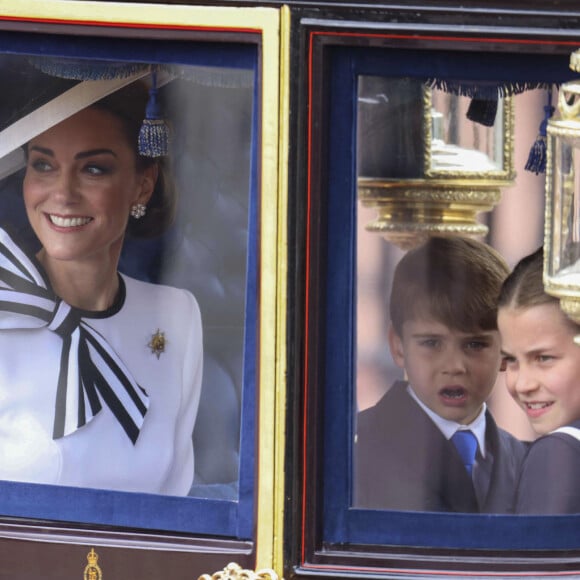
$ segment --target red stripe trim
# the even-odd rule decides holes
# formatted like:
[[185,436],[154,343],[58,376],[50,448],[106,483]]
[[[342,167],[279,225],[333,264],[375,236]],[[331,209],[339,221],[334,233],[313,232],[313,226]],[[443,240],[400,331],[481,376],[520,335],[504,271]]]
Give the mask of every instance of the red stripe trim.
[[457,36],[425,35],[419,33],[411,34],[389,33],[367,33],[357,32],[335,31],[326,32],[324,31],[312,31],[310,36],[348,37],[396,39],[411,40],[425,40],[486,43],[487,44],[495,43],[512,44],[537,45],[547,45],[551,46],[558,45],[580,47],[580,40],[572,40],[568,41],[564,40],[519,38],[489,37]]

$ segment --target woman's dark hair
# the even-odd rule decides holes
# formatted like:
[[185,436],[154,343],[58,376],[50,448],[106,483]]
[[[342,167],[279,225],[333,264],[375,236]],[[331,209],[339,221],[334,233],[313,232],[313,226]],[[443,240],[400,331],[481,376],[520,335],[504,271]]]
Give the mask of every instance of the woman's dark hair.
[[165,232],[172,223],[175,216],[177,197],[175,186],[170,169],[170,159],[166,157],[152,158],[140,155],[138,151],[138,135],[145,116],[147,103],[149,96],[147,87],[144,82],[139,81],[117,91],[95,103],[91,107],[109,112],[122,121],[123,129],[129,142],[134,149],[138,170],[143,170],[155,164],[158,166],[158,177],[153,194],[147,205],[147,211],[144,217],[138,220],[130,218],[127,227],[127,232],[130,236],[138,238],[152,238]]

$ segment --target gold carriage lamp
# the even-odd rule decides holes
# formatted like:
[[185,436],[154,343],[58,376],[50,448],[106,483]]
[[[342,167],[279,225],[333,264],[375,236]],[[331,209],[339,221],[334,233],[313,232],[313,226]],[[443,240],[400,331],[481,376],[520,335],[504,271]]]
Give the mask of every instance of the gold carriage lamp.
[[510,97],[495,98],[493,120],[486,125],[468,119],[471,98],[431,88],[419,80],[361,76],[358,85],[357,135],[358,197],[362,205],[377,210],[376,219],[365,226],[367,230],[381,234],[385,239],[406,250],[422,242],[431,235],[462,235],[478,237],[487,234],[488,228],[477,220],[478,213],[491,210],[500,200],[502,188],[512,184],[514,177],[512,154],[513,148],[513,103]]
[[[544,273],[544,285],[547,292],[560,299],[560,305],[565,314],[575,322],[580,325],[580,80],[573,80],[561,86],[558,101],[558,114],[548,121],[547,134],[548,143],[547,148]],[[580,49],[571,54],[570,67],[574,72],[580,72]],[[580,335],[574,340],[580,345]]]

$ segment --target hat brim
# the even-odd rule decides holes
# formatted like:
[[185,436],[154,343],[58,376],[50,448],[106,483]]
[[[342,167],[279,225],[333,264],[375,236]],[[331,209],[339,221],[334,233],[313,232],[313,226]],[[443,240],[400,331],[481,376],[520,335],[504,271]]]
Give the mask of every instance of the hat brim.
[[[24,162],[23,145],[39,134],[45,131],[106,96],[141,78],[148,76],[149,72],[145,70],[122,78],[80,81],[63,81],[34,70],[34,67],[28,67],[23,74],[29,75],[27,86],[35,92],[25,99],[19,90],[13,91],[12,104],[6,99],[1,103],[0,132],[0,180],[23,167]],[[0,78],[5,75],[0,69]]]
[[[0,179],[4,179],[25,166],[25,156],[22,147],[34,137],[105,97],[142,78],[149,84],[151,75],[149,65],[145,63],[134,63],[94,61],[90,59],[66,59],[54,57],[32,57],[28,55],[2,54],[0,58],[0,84],[7,89],[0,92]],[[162,66],[157,72],[157,86],[161,87],[176,78],[202,84],[227,87],[250,86],[253,81],[253,70],[231,69],[224,71],[217,67],[195,66]]]

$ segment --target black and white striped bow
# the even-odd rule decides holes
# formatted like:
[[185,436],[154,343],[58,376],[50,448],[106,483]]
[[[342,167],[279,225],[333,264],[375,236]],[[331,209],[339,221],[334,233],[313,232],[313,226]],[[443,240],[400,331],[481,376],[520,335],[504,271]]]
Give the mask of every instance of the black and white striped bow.
[[102,408],[103,402],[108,406],[134,444],[137,440],[149,403],[148,395],[136,382],[129,371],[103,336],[88,324],[82,317],[82,313],[56,296],[36,262],[26,254],[4,229],[0,228],[0,330],[48,328],[63,339],[55,408],[53,438],[57,439],[70,434],[89,422]]

